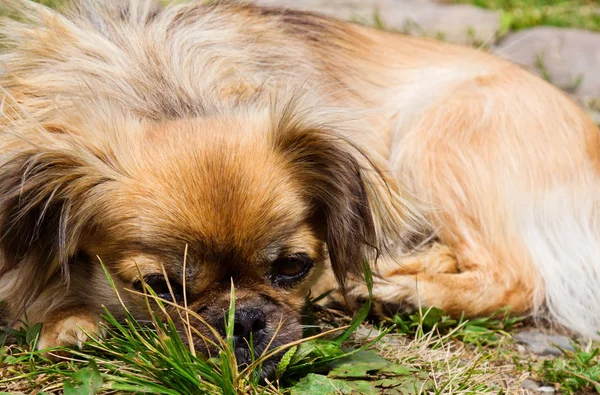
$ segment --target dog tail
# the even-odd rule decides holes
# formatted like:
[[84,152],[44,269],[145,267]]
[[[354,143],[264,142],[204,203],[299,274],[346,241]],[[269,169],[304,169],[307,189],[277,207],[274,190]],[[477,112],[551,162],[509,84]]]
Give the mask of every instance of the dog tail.
[[537,199],[520,212],[521,230],[529,253],[543,280],[543,290],[540,285],[536,307],[538,315],[546,311],[559,324],[592,339],[600,337],[600,183],[596,175],[583,182],[579,182],[577,187],[565,187],[553,190],[544,197]]

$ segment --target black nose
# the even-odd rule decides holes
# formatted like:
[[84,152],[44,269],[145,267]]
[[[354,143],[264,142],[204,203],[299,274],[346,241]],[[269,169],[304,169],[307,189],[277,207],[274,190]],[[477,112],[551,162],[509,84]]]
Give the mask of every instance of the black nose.
[[263,339],[266,326],[266,318],[263,310],[256,308],[244,308],[236,310],[235,317],[234,327],[233,331],[234,341],[237,345],[242,347],[246,346],[246,342],[250,343],[251,339],[255,345],[261,343]]
[[[236,348],[247,348],[251,339],[254,346],[260,345],[264,339],[265,335],[265,329],[267,325],[265,313],[262,309],[253,307],[251,308],[243,308],[236,310],[233,332],[233,338]],[[224,318],[222,318],[216,322],[214,326],[224,339],[226,335],[226,331]]]

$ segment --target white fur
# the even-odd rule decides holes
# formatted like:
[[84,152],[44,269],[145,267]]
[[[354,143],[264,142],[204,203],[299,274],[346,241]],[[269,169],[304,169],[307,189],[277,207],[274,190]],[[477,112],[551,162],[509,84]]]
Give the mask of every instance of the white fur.
[[[565,186],[553,190],[544,197],[522,207],[519,214],[522,235],[533,261],[543,280],[543,284],[539,284],[545,296],[547,309],[557,322],[586,336],[598,338],[600,326],[600,192],[597,187],[591,186],[586,191],[579,187]],[[542,306],[538,301],[538,310]]]

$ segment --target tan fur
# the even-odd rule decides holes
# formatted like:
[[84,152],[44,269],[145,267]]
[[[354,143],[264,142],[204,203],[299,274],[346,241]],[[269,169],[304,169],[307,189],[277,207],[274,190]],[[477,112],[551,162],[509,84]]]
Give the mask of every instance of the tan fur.
[[[26,312],[30,319],[47,322],[88,305],[97,315],[101,303],[116,311],[118,307],[96,259],[105,263],[120,288],[130,288],[140,276],[165,271],[180,283],[185,275],[192,308],[217,321],[223,316],[232,277],[240,291],[242,305],[264,305],[271,322],[293,316],[281,341],[299,337],[299,305],[313,283],[313,294],[331,287],[334,275],[343,293],[362,298],[367,294],[359,279],[363,259],[378,263],[374,299],[387,305],[436,306],[456,315],[482,316],[510,304],[514,313],[548,314],[571,329],[592,336],[600,325],[599,296],[600,260],[594,253],[600,249],[600,136],[597,128],[569,98],[548,84],[516,66],[485,53],[433,41],[390,34],[307,13],[220,2],[208,5],[197,2],[158,8],[150,1],[103,2],[79,1],[78,10],[63,16],[29,2],[12,0],[8,3],[25,8],[26,22],[5,21],[2,30],[8,50],[0,56],[0,85],[3,89],[0,188],[3,262],[0,297],[8,301],[12,319]],[[305,253],[316,263],[310,274],[292,288],[275,287],[268,279],[278,258]],[[145,315],[141,299],[127,293],[126,302],[140,317]],[[566,306],[588,317],[571,322]],[[60,335],[45,335],[48,344],[62,343]]]
[[102,335],[102,330],[99,324],[99,318],[97,314],[87,312],[82,309],[72,309],[61,312],[64,314],[57,314],[50,320],[44,322],[44,330],[38,342],[37,346],[42,350],[59,345],[74,345],[81,348],[84,342],[89,340],[89,337],[98,334]]

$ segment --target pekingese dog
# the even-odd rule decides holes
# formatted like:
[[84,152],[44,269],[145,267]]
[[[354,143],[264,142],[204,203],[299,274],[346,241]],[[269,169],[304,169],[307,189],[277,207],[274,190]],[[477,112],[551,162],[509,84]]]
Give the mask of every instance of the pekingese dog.
[[3,20],[1,29],[0,82],[3,103],[0,130],[1,299],[5,301],[9,323],[23,318],[44,324],[38,347],[77,344],[98,328],[103,305],[118,315],[120,306],[100,263],[105,265],[130,311],[139,317],[148,315],[142,296],[124,289],[142,290],[144,281],[163,299],[186,304],[216,328],[222,327],[232,281],[237,293],[235,336],[238,361],[248,361],[247,339],[252,337],[256,351],[261,353],[277,331],[273,347],[301,337],[300,310],[307,293],[317,294],[334,287],[350,301],[368,295],[361,279],[364,260],[372,262],[376,276],[373,299],[386,306],[437,306],[454,315],[480,316],[509,305],[513,314],[543,315],[580,334],[594,336],[600,325],[600,132],[579,106],[554,87],[517,66],[480,51],[429,40],[396,35],[310,13],[231,2],[192,2],[161,7],[150,0],[78,1],[62,14],[28,1],[6,1],[22,17]]

